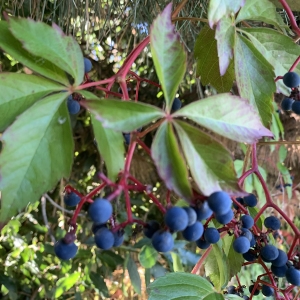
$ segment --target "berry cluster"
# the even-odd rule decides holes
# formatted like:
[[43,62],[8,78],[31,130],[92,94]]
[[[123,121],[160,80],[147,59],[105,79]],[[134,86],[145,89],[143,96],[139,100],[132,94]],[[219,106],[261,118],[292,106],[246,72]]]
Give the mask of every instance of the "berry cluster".
[[286,86],[293,89],[289,97],[285,97],[281,103],[281,106],[282,110],[287,111],[292,111],[297,114],[300,115],[300,96],[298,87],[300,83],[300,77],[297,73],[293,72],[287,72],[283,77],[283,81]]

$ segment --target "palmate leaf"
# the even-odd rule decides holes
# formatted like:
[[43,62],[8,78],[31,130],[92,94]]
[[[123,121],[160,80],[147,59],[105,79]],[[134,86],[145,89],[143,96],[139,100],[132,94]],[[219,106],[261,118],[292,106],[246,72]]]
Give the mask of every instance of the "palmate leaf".
[[155,68],[163,90],[166,103],[166,108],[169,113],[179,85],[182,80],[186,70],[186,55],[183,49],[183,46],[180,42],[180,38],[179,34],[175,32],[175,27],[171,21],[171,17],[172,3],[170,3],[156,19],[151,26],[150,41],[151,51]]
[[7,53],[13,57],[21,63],[29,68],[33,71],[42,75],[45,77],[61,83],[65,85],[69,85],[69,81],[66,74],[63,70],[52,63],[47,59],[36,56],[26,50],[22,47],[22,43],[15,38],[12,34],[9,29],[8,22],[2,21],[0,19],[0,47]]
[[[206,25],[200,32],[195,43],[194,51],[194,55],[197,63],[196,70],[197,76],[200,76],[202,85],[206,85],[211,84],[220,93],[225,92],[229,92],[233,84],[234,78],[235,78],[233,61],[226,67],[227,62],[223,60],[220,64],[222,64],[222,73],[226,68],[227,70],[223,77],[220,71],[219,59],[217,45],[217,41],[215,38],[216,31],[211,29]],[[225,38],[226,40],[228,36],[230,41],[230,34]],[[221,41],[221,37],[219,36],[219,40]]]
[[[150,284],[149,289],[149,300],[176,300],[180,299],[191,300],[199,300],[208,299],[215,300],[224,299],[222,295],[215,293],[212,285],[204,278],[198,275],[191,274],[187,273],[177,272],[175,273],[170,273],[165,276],[158,278]],[[222,297],[213,298],[216,294]],[[210,296],[212,298],[204,298]]]
[[200,130],[182,121],[176,121],[175,126],[186,160],[189,166],[190,170],[197,185],[204,195],[208,196],[214,192],[222,189],[231,192],[238,192],[242,191],[238,185],[232,156],[228,150],[216,140]]
[[57,83],[52,82],[43,78],[33,75],[20,74],[16,73],[0,73],[0,91],[1,89],[0,106],[1,115],[0,122],[0,132],[13,122],[17,116],[28,108],[35,102],[51,92],[60,91],[63,87]]
[[[85,106],[95,117],[95,119],[102,122],[104,128],[110,128],[119,131],[126,132],[130,132],[150,123],[156,120],[165,116],[165,112],[158,108],[147,104],[131,101],[124,101],[113,99],[100,99],[96,100],[91,100],[81,101],[81,105]],[[86,95],[85,92],[81,94]]]
[[71,75],[74,79],[74,85],[77,86],[82,82],[84,73],[84,66],[82,53],[79,45],[72,36],[66,36],[58,26],[54,24],[51,27],[44,23],[40,22],[36,22],[31,19],[22,19],[11,17],[9,19],[9,27],[12,33],[22,44],[26,50],[34,55],[47,60],[59,68]]
[[173,190],[175,192],[183,198],[188,201],[191,199],[192,195],[190,184],[188,180],[188,174],[185,162],[180,152],[174,132],[173,128],[171,124],[165,121],[159,128],[156,134],[152,144],[151,151],[152,157],[157,168],[158,172],[160,176],[164,181],[169,190]]
[[175,117],[186,117],[220,135],[239,142],[243,142],[251,144],[255,142],[259,139],[265,136],[271,137],[274,135],[268,129],[263,126],[257,113],[247,102],[239,97],[228,94],[221,94],[214,96],[197,101],[187,105],[172,115]]
[[[300,52],[300,46],[296,43],[289,37],[273,29],[267,28],[244,28],[243,31],[249,38],[253,44],[274,68],[275,76],[283,76],[290,68],[298,57]],[[290,89],[284,85],[283,80],[278,80],[276,84],[278,92],[280,92],[288,96],[290,93]],[[300,73],[300,65],[298,65],[295,71]]]
[[53,188],[60,178],[69,176],[73,159],[73,142],[68,111],[65,103],[66,93],[58,93],[47,97],[37,102],[22,114],[18,118],[2,135],[3,148],[0,157],[0,188],[2,195],[1,202],[0,221],[4,221],[17,213],[21,209],[25,207],[28,203],[37,201],[43,193]]
[[248,100],[251,105],[256,109],[259,114],[264,126],[268,126],[272,119],[273,105],[272,106],[273,97],[276,87],[274,80],[276,78],[272,67],[266,59],[254,46],[250,41],[241,35],[237,35],[236,38],[234,53],[235,63],[235,71],[237,84],[239,91],[241,97]]
[[223,18],[232,14],[234,15],[240,8],[241,7],[245,4],[246,0],[210,0],[209,4],[208,13],[208,19],[210,27],[212,28],[214,24],[216,24]]

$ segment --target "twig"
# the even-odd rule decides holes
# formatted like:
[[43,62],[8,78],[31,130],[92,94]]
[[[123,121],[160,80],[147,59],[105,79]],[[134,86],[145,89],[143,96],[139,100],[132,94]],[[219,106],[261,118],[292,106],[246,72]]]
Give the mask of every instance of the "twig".
[[56,241],[56,240],[53,234],[50,226],[48,222],[46,210],[46,200],[44,196],[42,196],[41,199],[42,213],[44,222],[46,227],[47,227],[48,231],[49,234],[52,242],[55,243]]

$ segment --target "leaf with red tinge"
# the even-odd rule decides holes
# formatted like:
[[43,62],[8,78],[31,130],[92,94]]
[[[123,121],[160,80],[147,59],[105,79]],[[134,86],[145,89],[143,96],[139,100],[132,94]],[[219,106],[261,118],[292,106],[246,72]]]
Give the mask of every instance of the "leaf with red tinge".
[[213,25],[219,22],[224,16],[228,16],[232,14],[234,14],[245,4],[246,0],[210,0],[209,4],[208,13],[208,18],[210,27],[213,28]]
[[271,131],[264,127],[255,109],[246,101],[239,97],[228,94],[220,94],[211,97],[196,101],[184,107],[172,115],[175,117],[186,117],[220,135],[239,142],[243,142],[251,144],[256,142],[263,137],[272,137],[273,135]]
[[264,126],[269,126],[272,119],[273,105],[273,99],[276,89],[275,80],[275,74],[273,70],[273,67],[266,59],[254,46],[250,41],[243,36],[239,35],[236,35],[234,54],[236,79],[238,89],[241,97],[248,100],[251,105],[259,114]]
[[166,103],[166,108],[169,113],[179,85],[182,80],[186,70],[186,54],[183,49],[183,46],[180,42],[180,38],[179,34],[175,32],[175,26],[172,24],[171,19],[172,3],[169,3],[162,13],[156,18],[151,27],[150,36],[150,41],[151,51],[155,68],[163,90]]
[[199,188],[204,195],[208,196],[214,192],[224,189],[228,192],[236,194],[243,193],[238,184],[232,156],[228,150],[216,140],[199,129],[188,124],[182,121],[176,121],[174,124],[186,159],[193,177]]
[[73,37],[65,35],[61,29],[55,24],[51,26],[41,22],[36,22],[31,19],[28,19],[9,17],[9,27],[12,33],[18,40],[22,42],[24,48],[31,53],[49,61],[72,76],[74,79],[74,85],[77,86],[82,82],[84,74],[84,67],[83,56],[79,45]]
[[159,128],[156,134],[152,144],[151,151],[152,157],[154,161],[160,176],[164,181],[168,189],[172,190],[180,196],[188,201],[191,200],[192,194],[191,188],[190,184],[188,180],[188,173],[185,162],[181,154],[173,129],[172,124],[165,121]]
[[235,30],[235,25],[234,25],[229,17],[225,17],[219,21],[217,25],[215,37],[217,41],[218,55],[219,59],[220,75],[222,76],[225,74],[228,67],[230,63],[230,61],[233,57],[234,38]]

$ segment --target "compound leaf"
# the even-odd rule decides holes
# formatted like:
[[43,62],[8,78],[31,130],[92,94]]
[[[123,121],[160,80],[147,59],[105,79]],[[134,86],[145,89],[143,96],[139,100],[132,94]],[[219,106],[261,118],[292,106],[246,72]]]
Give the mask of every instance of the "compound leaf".
[[244,6],[240,10],[236,19],[236,23],[240,22],[244,20],[255,20],[264,22],[279,27],[283,25],[285,25],[284,24],[280,16],[276,11],[276,8],[273,3],[272,3],[268,0],[253,0],[249,1],[246,1]]
[[201,300],[210,294],[214,294],[214,290],[212,285],[204,278],[197,275],[187,273],[177,272],[175,273],[170,273],[165,276],[156,279],[149,287],[149,300],[175,300],[179,299],[192,300]]
[[272,67],[266,59],[254,46],[251,42],[241,35],[237,35],[235,45],[234,55],[235,59],[235,69],[237,85],[239,90],[239,93],[242,98],[247,99],[252,106],[257,110],[264,125],[268,126],[272,119],[273,105],[273,95],[276,89],[276,86],[274,81],[275,75]]
[[175,32],[175,27],[172,23],[171,19],[172,3],[170,3],[156,19],[151,26],[150,41],[151,51],[155,68],[163,90],[166,103],[167,112],[171,110],[172,104],[180,83],[186,71],[186,55],[183,49],[183,46],[180,42],[180,38],[179,34]]
[[172,124],[165,122],[159,127],[152,144],[151,151],[152,157],[156,165],[158,172],[160,176],[164,181],[169,190],[173,190],[184,199],[189,201],[191,199],[192,193],[189,181],[188,180],[188,172],[183,158],[180,151],[173,129]]
[[22,47],[22,43],[13,36],[9,29],[8,22],[2,21],[0,19],[0,47],[7,53],[13,57],[21,63],[26,66],[33,71],[53,80],[65,85],[69,85],[69,81],[66,74],[63,70],[52,63],[47,59],[36,56],[26,50]]
[[52,27],[42,22],[36,22],[31,19],[9,17],[9,27],[12,33],[22,44],[25,49],[34,55],[38,56],[49,61],[56,66],[71,75],[74,79],[74,85],[77,86],[82,82],[84,73],[84,67],[83,56],[79,45],[73,37],[65,35],[61,29],[57,25],[53,23]]
[[208,15],[208,19],[210,27],[212,28],[214,24],[216,24],[223,18],[232,14],[234,15],[240,8],[241,7],[245,4],[246,0],[212,0],[209,2]]
[[21,113],[31,106],[32,104],[46,95],[52,92],[61,90],[62,86],[58,84],[45,79],[34,75],[30,75],[14,73],[0,73],[0,91],[1,89],[0,106],[1,115],[0,122],[0,132],[13,122],[16,117]]
[[[164,116],[165,114],[162,110],[154,106],[142,103],[131,101],[124,101],[113,99],[100,99],[98,100],[91,100],[81,101],[81,105],[85,106],[96,117],[94,118],[102,123],[104,128],[109,128],[124,132],[130,132],[150,123]],[[81,94],[86,95],[85,92]]]
[[2,193],[0,220],[5,221],[18,212],[18,210],[24,208],[28,203],[37,201],[43,193],[53,188],[60,178],[69,176],[71,169],[73,154],[73,142],[68,111],[67,110],[66,103],[62,103],[66,97],[66,93],[59,93],[47,97],[37,102],[22,114],[18,118],[1,136],[3,147],[0,157],[0,189]]
[[187,105],[172,115],[175,117],[179,116],[182,117],[186,117],[216,133],[236,141],[248,143],[253,143],[264,136],[272,137],[272,132],[263,126],[257,113],[249,103],[239,97],[228,94],[220,94],[200,100]]
[[175,127],[186,159],[194,179],[202,193],[208,196],[214,192],[223,189],[230,192],[235,191],[240,191],[240,187],[238,185],[232,157],[228,150],[216,140],[209,135],[198,129],[182,121],[176,121]]
[[[244,28],[243,31],[249,38],[253,44],[274,68],[275,76],[283,76],[290,68],[299,56],[300,46],[296,43],[289,37],[273,29],[267,28]],[[280,92],[288,96],[291,90],[285,86],[282,80],[278,80],[276,83],[277,88],[277,92]],[[300,64],[296,68],[296,72],[300,73]]]
[[101,122],[97,121],[92,114],[91,117],[94,134],[100,154],[104,160],[108,174],[109,179],[115,181],[119,172],[123,169],[124,165],[124,151],[125,153],[124,144],[124,139],[122,133],[113,130],[108,128],[104,128]]
[[[225,92],[229,92],[232,86],[235,77],[234,72],[234,66],[232,62],[229,65],[225,74],[221,77],[219,62],[218,51],[217,46],[217,42],[215,38],[215,30],[210,29],[209,26],[205,26],[200,32],[195,43],[194,51],[194,55],[197,63],[196,68],[196,72],[197,76],[200,76],[202,85],[206,85],[210,84],[216,88],[219,93]],[[226,64],[223,66],[224,62],[222,62],[222,71],[224,71]],[[220,41],[222,37],[218,37]],[[230,38],[230,34],[228,37]]]

